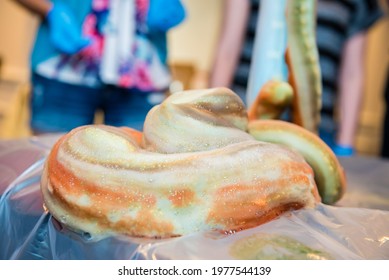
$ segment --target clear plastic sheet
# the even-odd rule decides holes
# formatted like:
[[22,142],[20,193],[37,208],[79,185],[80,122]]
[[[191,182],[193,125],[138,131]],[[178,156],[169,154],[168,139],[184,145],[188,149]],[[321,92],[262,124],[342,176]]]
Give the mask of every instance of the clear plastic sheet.
[[[14,141],[0,142],[0,259],[389,259],[389,211],[374,209],[348,207],[346,203],[352,199],[344,200],[341,206],[330,206],[319,204],[316,209],[293,211],[261,226],[235,233],[197,233],[177,238],[159,240],[137,239],[121,236],[95,241],[87,233],[80,235],[65,228],[48,213],[44,211],[40,190],[40,178],[44,161],[47,154],[59,135],[53,135]],[[386,206],[386,198],[381,194],[380,205]],[[361,194],[361,187],[356,191]],[[363,206],[369,206],[367,201]],[[354,198],[350,195],[345,197]]]

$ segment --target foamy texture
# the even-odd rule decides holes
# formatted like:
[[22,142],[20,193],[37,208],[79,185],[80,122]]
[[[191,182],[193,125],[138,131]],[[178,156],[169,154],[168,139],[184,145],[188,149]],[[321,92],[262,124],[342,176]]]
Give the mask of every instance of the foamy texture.
[[46,206],[53,215],[65,225],[77,231],[83,231],[98,237],[115,234],[148,237],[167,237],[183,235],[198,231],[218,230],[230,232],[255,226],[268,221],[288,210],[314,206],[319,199],[312,170],[300,155],[280,146],[255,140],[247,132],[247,115],[241,99],[229,90],[220,88],[210,90],[184,92],[170,96],[165,102],[151,110],[146,120],[144,133],[139,141],[140,132],[106,126],[87,126],[78,128],[61,138],[53,148],[46,163],[41,185]]

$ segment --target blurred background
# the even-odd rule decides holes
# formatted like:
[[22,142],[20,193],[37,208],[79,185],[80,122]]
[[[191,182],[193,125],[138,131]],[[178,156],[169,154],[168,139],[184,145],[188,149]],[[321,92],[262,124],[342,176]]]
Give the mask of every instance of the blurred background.
[[[12,139],[30,136],[28,103],[29,99],[29,56],[39,19],[9,0],[1,0],[0,5],[0,139]],[[219,33],[221,28],[223,0],[183,0],[187,10],[187,18],[184,23],[171,30],[169,34],[169,62],[176,86],[186,89],[207,87]],[[369,29],[367,51],[365,59],[365,64],[367,75],[364,90],[363,108],[361,109],[357,136],[356,149],[358,153],[369,155],[378,155],[380,150],[382,138],[382,126],[384,110],[383,94],[389,59],[388,51],[389,47],[389,18],[385,17],[380,20]],[[100,121],[96,116],[96,122]]]

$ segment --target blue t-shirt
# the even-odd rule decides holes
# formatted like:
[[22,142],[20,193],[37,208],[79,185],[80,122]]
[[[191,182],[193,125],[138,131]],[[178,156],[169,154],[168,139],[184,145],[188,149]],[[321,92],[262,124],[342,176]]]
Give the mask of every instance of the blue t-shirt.
[[[31,66],[33,71],[35,71],[38,65],[43,62],[47,60],[56,56],[60,55],[60,52],[51,44],[48,23],[47,25],[47,21],[43,20],[40,25],[37,34],[35,42],[31,56]],[[84,19],[91,12],[92,0],[68,0],[64,1],[58,0],[51,0],[52,3],[60,2],[69,7],[69,9],[73,11],[75,17],[81,30]],[[153,44],[157,49],[159,57],[162,63],[166,64],[167,56],[167,41],[166,32],[158,31],[152,31],[148,33],[148,37]]]

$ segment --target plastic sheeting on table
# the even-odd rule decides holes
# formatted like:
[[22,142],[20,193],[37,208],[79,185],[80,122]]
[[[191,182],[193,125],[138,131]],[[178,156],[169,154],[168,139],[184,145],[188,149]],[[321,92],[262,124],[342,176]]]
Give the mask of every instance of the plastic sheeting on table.
[[[254,228],[231,234],[223,234],[212,232],[198,233],[176,238],[158,240],[134,238],[119,236],[96,241],[87,234],[77,234],[65,228],[48,213],[44,211],[40,188],[40,179],[45,158],[57,136],[42,138],[32,138],[6,144],[11,148],[0,150],[0,178],[7,178],[0,182],[0,194],[4,192],[0,199],[0,259],[389,259],[389,212],[375,209],[337,207],[320,204],[314,209],[307,209],[289,212],[270,222]],[[5,143],[0,144],[0,148],[4,148]],[[8,184],[5,188],[4,181]],[[21,163],[15,164],[15,160]]]

